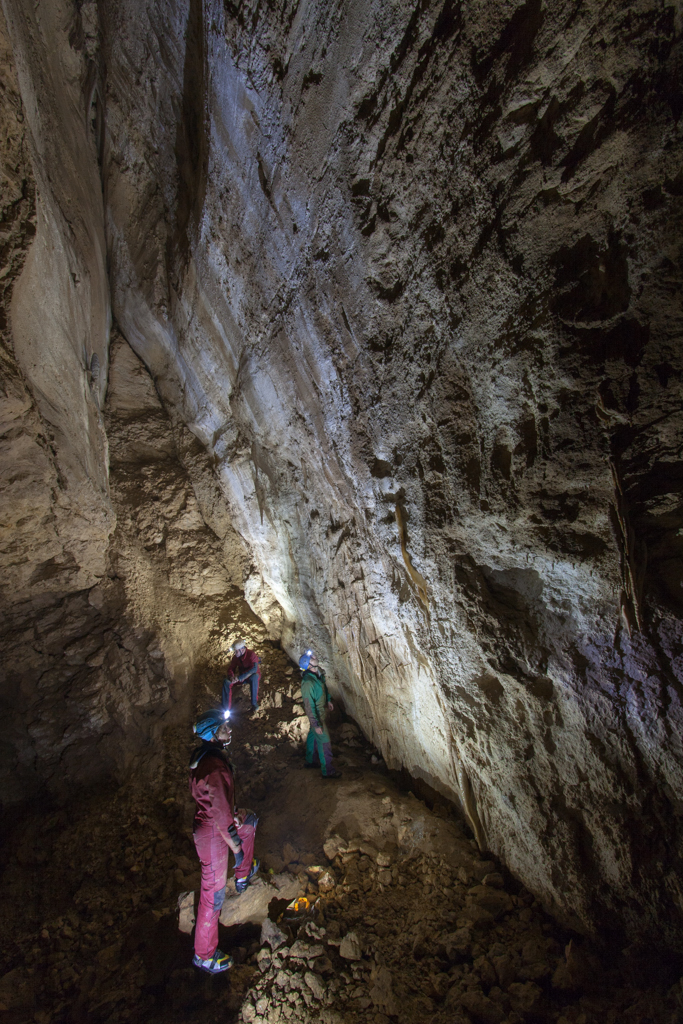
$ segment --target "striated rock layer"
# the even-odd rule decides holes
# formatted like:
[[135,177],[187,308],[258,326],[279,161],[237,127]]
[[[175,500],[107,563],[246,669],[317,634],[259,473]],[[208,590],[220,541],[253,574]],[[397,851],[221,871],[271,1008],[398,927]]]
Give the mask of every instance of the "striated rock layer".
[[[569,922],[588,929],[626,926],[633,934],[683,935],[683,878],[678,852],[683,805],[683,635],[681,251],[683,204],[681,23],[678,9],[653,0],[632,4],[514,2],[320,3],[90,2],[3,0],[23,106],[3,107],[26,186],[13,224],[26,223],[36,185],[35,233],[16,227],[16,269],[28,251],[12,300],[12,435],[28,454],[25,490],[8,488],[7,577],[26,602],[95,587],[110,560],[138,545],[135,565],[153,564],[139,549],[162,545],[166,581],[184,547],[171,528],[134,513],[138,494],[113,450],[128,429],[101,416],[108,374],[110,317],[150,373],[170,421],[146,437],[144,462],[164,461],[167,431],[194,441],[172,443],[198,503],[187,509],[211,528],[197,554],[217,588],[237,581],[270,632],[292,654],[312,642],[329,668],[332,686],[392,767],[403,766],[461,804],[479,841]],[[170,636],[165,614],[172,593],[141,568],[125,600],[132,625],[155,620],[155,635]],[[175,521],[175,486],[163,466],[153,466],[164,520]],[[192,665],[203,643],[200,628],[187,631]],[[188,563],[181,589],[192,600],[198,575]],[[148,388],[132,420],[157,401]]]

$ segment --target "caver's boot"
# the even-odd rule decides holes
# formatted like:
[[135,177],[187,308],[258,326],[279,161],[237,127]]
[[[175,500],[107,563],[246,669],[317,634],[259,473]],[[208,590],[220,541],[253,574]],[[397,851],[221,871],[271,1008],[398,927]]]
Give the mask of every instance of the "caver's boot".
[[246,878],[238,879],[235,880],[235,884],[236,892],[239,894],[243,893],[247,888],[250,883],[257,874],[260,868],[260,859],[254,858],[249,872]]
[[215,974],[223,972],[231,968],[235,964],[231,955],[222,952],[218,947],[212,957],[206,960],[201,959],[196,953],[193,958],[193,964],[200,969],[211,974]]

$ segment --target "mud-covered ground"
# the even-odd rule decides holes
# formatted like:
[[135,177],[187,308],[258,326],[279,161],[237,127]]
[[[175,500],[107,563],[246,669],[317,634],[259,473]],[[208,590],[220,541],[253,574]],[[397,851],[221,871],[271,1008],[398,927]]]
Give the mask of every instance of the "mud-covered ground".
[[[192,938],[178,930],[178,893],[198,889],[199,877],[191,835],[192,810],[187,790],[187,759],[194,742],[188,725],[166,730],[161,758],[149,756],[120,789],[76,794],[61,807],[37,803],[5,823],[0,890],[0,1024],[68,1022],[246,1022],[310,1021],[416,1024],[425,1020],[454,1024],[520,1024],[524,1021],[563,1024],[639,1024],[680,1020],[677,959],[661,949],[604,951],[562,929],[499,865],[479,853],[466,828],[444,804],[421,801],[395,779],[339,709],[333,717],[333,741],[343,779],[334,782],[302,768],[303,709],[298,699],[299,673],[280,650],[266,642],[254,642],[264,661],[261,710],[251,717],[247,689],[236,697],[232,753],[237,768],[240,803],[260,813],[257,847],[265,882],[285,870],[296,877],[312,908],[308,916],[280,918],[284,941],[275,951],[261,941],[261,927],[247,923],[222,929],[221,945],[235,955],[235,969],[214,979],[191,967]],[[216,702],[221,678],[204,678],[197,683],[195,710]],[[318,892],[321,867],[330,873]],[[278,918],[283,909],[274,902],[271,913]]]

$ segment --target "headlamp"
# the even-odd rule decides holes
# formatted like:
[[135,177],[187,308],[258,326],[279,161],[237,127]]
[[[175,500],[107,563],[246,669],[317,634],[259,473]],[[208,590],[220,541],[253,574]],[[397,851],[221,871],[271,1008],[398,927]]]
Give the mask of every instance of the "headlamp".
[[230,717],[230,710],[225,710],[224,713],[223,718],[224,716],[224,720],[228,720]]

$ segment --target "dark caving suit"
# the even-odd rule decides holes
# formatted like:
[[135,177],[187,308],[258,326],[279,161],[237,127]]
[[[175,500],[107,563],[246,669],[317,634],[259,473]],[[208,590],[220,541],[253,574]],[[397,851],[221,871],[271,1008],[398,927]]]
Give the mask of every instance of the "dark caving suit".
[[[326,776],[334,772],[330,738],[326,725],[326,713],[327,705],[330,701],[330,696],[326,684],[324,671],[320,668],[317,674],[309,668],[304,671],[302,678],[301,689],[305,712],[309,720],[309,731],[307,736],[305,757],[307,765],[313,764],[316,752],[320,764],[322,775]],[[316,725],[322,729],[322,733],[318,734],[315,730]]]
[[244,821],[238,825],[234,809],[234,777],[230,762],[220,746],[211,742],[205,742],[194,753],[191,760],[190,791],[197,806],[193,830],[195,846],[201,863],[201,890],[195,930],[195,953],[204,961],[213,956],[218,944],[218,922],[226,891],[229,849],[226,836],[233,825],[242,843],[243,859],[241,865],[235,871],[235,879],[247,879],[252,867],[255,833],[255,816],[247,815]]
[[232,687],[237,684],[249,683],[251,690],[251,703],[253,708],[258,707],[258,693],[261,674],[259,656],[254,652],[246,648],[241,656],[234,655],[228,666],[222,690],[222,706],[227,709],[231,709],[232,701]]

